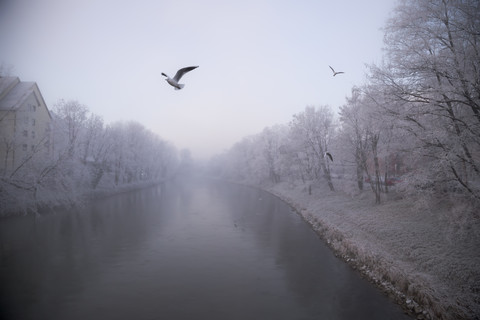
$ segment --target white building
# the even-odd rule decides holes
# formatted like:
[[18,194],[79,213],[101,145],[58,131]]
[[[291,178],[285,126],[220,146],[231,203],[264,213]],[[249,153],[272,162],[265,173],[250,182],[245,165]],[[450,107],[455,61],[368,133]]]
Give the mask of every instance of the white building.
[[52,117],[49,111],[38,87],[35,82],[21,82],[18,77],[0,77],[0,177],[12,172],[32,157],[43,156],[51,154],[51,127]]

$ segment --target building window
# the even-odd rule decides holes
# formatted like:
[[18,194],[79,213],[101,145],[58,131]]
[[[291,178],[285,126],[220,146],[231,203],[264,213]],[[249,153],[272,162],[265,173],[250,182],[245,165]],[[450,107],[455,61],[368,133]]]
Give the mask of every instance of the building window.
[[35,139],[35,131],[32,131],[31,133],[32,139]]
[[23,151],[27,151],[27,144],[23,144],[22,147]]
[[34,151],[34,147],[36,146],[32,145],[31,146],[31,151],[33,152]]
[[36,110],[36,106],[34,105],[31,106],[31,111],[35,112]]
[[35,119],[32,119],[32,126],[35,126],[36,122]]
[[23,131],[23,136],[26,137],[28,137],[28,131],[26,130]]

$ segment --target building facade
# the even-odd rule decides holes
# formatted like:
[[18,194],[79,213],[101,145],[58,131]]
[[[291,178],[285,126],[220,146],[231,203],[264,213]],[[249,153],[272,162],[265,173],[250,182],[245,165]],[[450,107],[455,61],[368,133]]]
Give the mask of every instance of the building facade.
[[35,157],[47,157],[52,154],[51,138],[51,133],[52,117],[37,85],[35,82],[23,82],[17,77],[0,77],[0,176],[5,176],[15,171],[26,162],[31,160]]

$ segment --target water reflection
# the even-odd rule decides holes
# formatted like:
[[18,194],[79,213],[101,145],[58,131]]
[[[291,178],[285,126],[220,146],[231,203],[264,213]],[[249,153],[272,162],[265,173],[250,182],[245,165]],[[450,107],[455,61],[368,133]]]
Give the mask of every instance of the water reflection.
[[345,265],[336,259],[311,230],[287,205],[267,193],[245,187],[215,182],[188,182],[129,193],[105,199],[81,210],[73,210],[46,215],[4,219],[0,225],[1,286],[0,291],[1,319],[248,319],[262,318],[267,319],[405,319],[401,311]]

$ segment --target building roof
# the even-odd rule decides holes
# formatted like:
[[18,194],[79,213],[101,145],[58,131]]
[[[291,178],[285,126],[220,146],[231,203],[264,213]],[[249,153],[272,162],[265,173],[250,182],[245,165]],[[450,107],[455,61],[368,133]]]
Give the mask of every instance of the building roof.
[[0,90],[4,91],[8,89],[8,92],[2,92],[0,95],[0,110],[8,111],[9,110],[14,110],[19,107],[24,100],[32,93],[34,92],[35,82],[21,82],[16,78],[6,77],[8,78],[0,78]]

